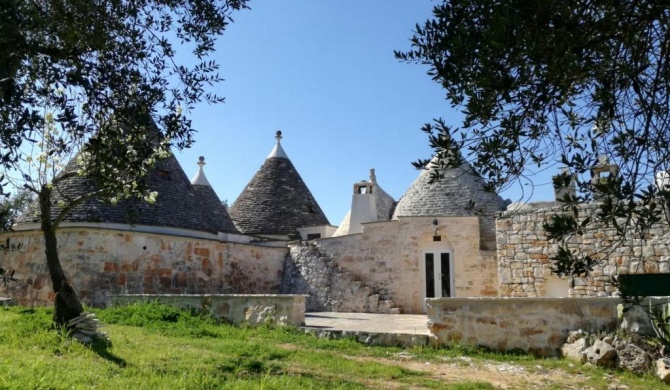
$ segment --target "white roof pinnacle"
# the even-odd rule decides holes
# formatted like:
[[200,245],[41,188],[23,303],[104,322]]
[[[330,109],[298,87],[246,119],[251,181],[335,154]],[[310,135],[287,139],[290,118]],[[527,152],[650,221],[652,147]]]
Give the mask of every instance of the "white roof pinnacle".
[[288,157],[281,145],[280,142],[282,138],[282,134],[281,130],[277,130],[275,138],[277,141],[277,143],[270,153],[267,158],[279,157],[288,159]]
[[191,181],[191,185],[211,186],[205,175],[203,170],[203,166],[207,164],[203,161],[206,159],[202,156],[200,156],[199,159],[198,163],[199,169],[198,171]]

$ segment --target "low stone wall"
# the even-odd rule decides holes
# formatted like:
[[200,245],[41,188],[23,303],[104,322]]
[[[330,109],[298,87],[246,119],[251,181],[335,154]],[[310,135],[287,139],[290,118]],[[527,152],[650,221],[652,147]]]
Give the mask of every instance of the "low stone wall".
[[[66,275],[85,304],[96,307],[107,306],[110,294],[277,294],[281,285],[284,262],[288,249],[197,238],[173,236],[162,234],[77,227],[59,229],[57,233],[60,260]],[[2,254],[2,267],[16,271],[14,276],[21,281],[23,287],[16,296],[17,302],[23,306],[53,305],[53,292],[45,258],[43,239],[41,231],[24,231],[0,234],[0,242],[8,239],[14,244],[22,244],[21,251],[7,251]]]
[[557,356],[570,331],[581,329],[590,332],[612,329],[618,325],[617,305],[623,302],[616,298],[444,298],[427,300],[428,312],[428,327],[438,345],[461,345],[482,346],[502,351],[521,350],[542,356]]
[[260,325],[271,323],[275,324],[301,326],[305,325],[305,295],[246,294],[174,295],[128,294],[112,295],[112,303],[116,306],[126,305],[137,302],[155,301],[182,309],[196,309],[209,313],[217,319],[234,324]]

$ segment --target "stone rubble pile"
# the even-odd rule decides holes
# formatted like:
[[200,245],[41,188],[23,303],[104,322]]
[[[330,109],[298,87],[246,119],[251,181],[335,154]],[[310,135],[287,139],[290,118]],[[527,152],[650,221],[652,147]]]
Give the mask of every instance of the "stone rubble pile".
[[95,340],[107,340],[108,338],[106,332],[99,331],[102,325],[93,313],[82,312],[81,315],[72,319],[67,323],[67,327],[70,331],[73,338],[83,343],[87,344],[92,342]]
[[608,368],[617,368],[633,372],[639,375],[655,370],[657,376],[665,383],[670,383],[670,358],[663,358],[659,352],[659,345],[649,338],[635,334],[621,336],[613,334],[603,335],[597,337],[580,330],[571,332],[561,350],[564,357],[581,362]]

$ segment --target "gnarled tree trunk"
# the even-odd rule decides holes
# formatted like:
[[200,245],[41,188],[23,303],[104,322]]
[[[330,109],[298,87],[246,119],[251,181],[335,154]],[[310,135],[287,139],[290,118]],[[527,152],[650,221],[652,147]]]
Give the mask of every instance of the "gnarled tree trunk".
[[41,215],[41,228],[44,238],[46,260],[53,287],[55,294],[55,308],[53,320],[56,325],[64,325],[70,320],[80,315],[83,310],[83,308],[74,290],[68,281],[61,266],[58,251],[56,232],[56,228],[51,219],[51,195],[52,189],[48,186],[44,186],[39,193],[39,200]]

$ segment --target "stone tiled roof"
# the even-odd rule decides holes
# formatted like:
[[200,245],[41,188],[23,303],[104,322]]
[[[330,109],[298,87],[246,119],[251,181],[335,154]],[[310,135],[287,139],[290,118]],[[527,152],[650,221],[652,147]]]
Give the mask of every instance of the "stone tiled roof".
[[[475,173],[469,164],[465,163],[459,167],[448,169],[443,172],[444,176],[439,182],[429,183],[431,170],[423,170],[405,194],[399,201],[394,212],[394,218],[401,216],[467,216],[480,214],[493,215],[497,212],[505,209],[505,203],[497,194],[483,191],[484,180]],[[472,201],[474,204],[474,208],[470,206]]]
[[443,172],[445,177],[438,182],[429,183],[431,170],[424,170],[413,183],[397,204],[393,215],[393,219],[404,216],[443,216],[447,217],[470,216],[480,216],[482,246],[489,247],[491,239],[495,242],[495,236],[494,217],[496,213],[505,209],[506,203],[495,193],[483,191],[484,180],[474,172],[468,162],[458,167],[447,169]]
[[329,225],[328,220],[295,168],[278,144],[273,151],[260,168],[230,208],[229,213],[236,226],[242,233],[262,235],[286,235],[290,237],[300,237],[297,228],[324,225]]
[[387,193],[375,182],[375,186],[373,190],[373,194],[375,197],[375,202],[378,219],[378,221],[386,221],[391,219],[396,203],[394,199]]
[[[220,232],[239,233],[230,219],[225,209],[211,187],[192,186],[176,158],[171,153],[170,156],[158,162],[155,168],[147,175],[148,187],[159,194],[154,205],[138,200],[124,200],[115,205],[104,202],[97,198],[92,198],[75,207],[63,221],[68,222],[100,222],[169,227],[216,233]],[[60,209],[57,205],[60,200],[73,199],[94,190],[93,184],[85,177],[75,176],[63,181],[54,189],[52,217],[56,216]],[[38,222],[37,205],[33,205],[30,210],[19,223]],[[67,172],[76,169],[74,159],[63,170]]]

